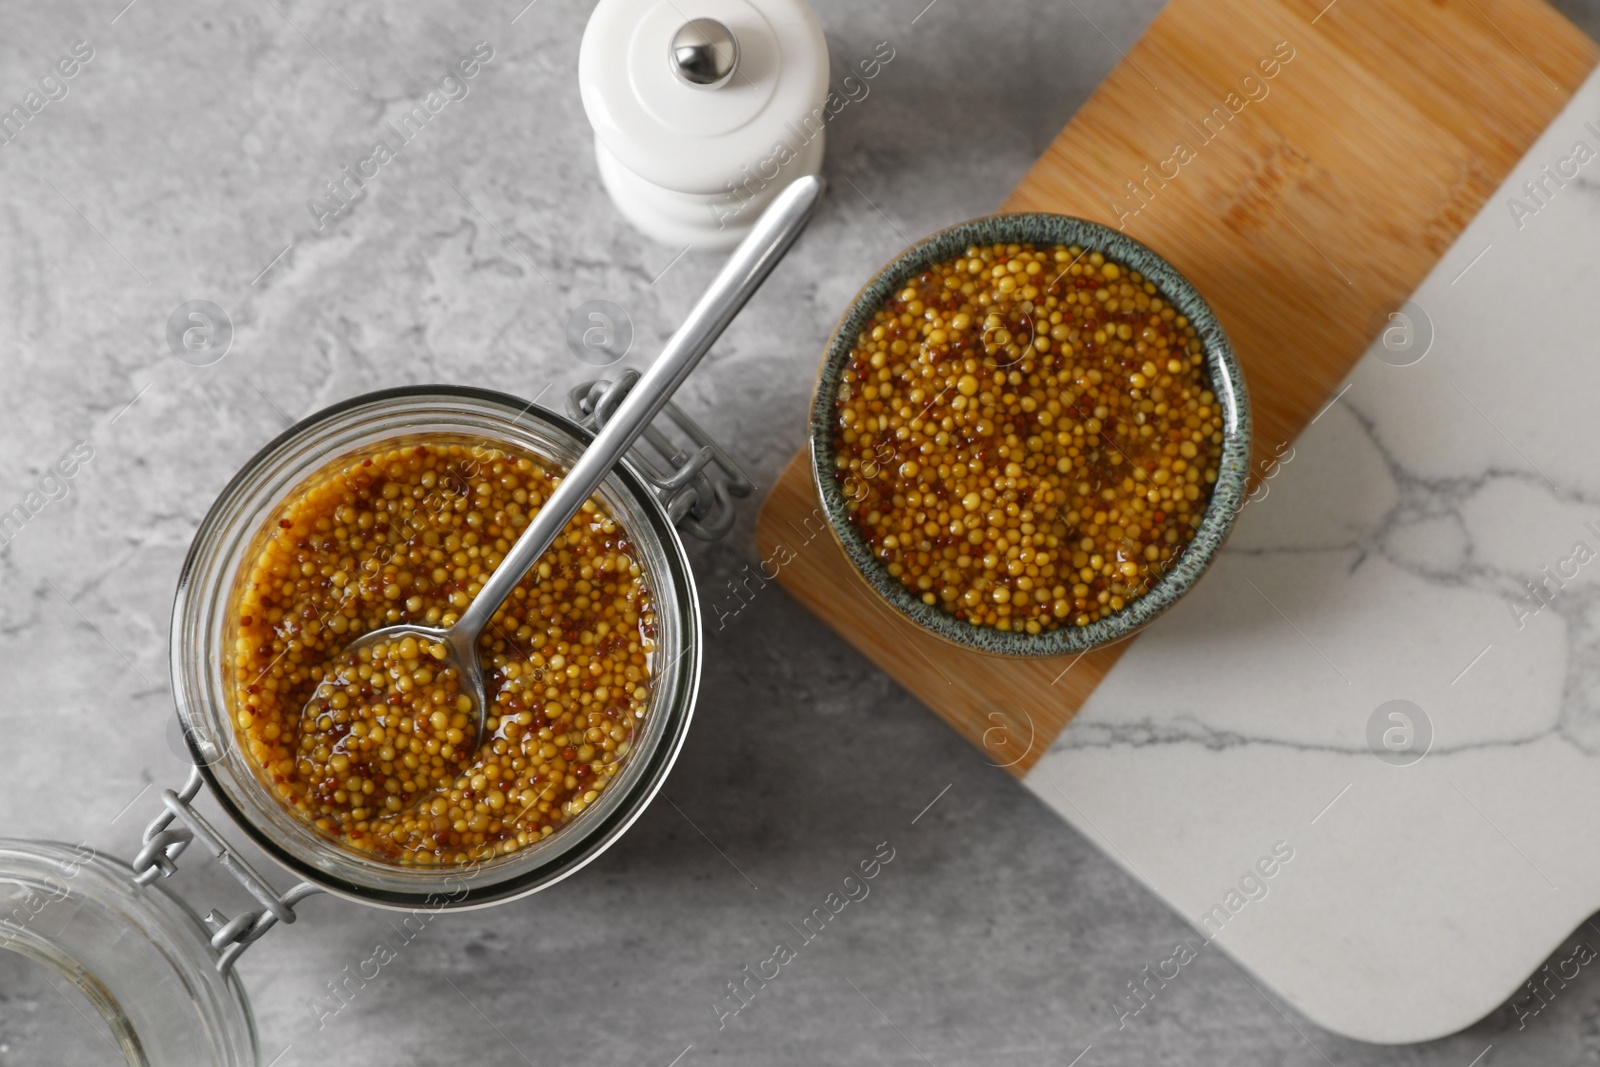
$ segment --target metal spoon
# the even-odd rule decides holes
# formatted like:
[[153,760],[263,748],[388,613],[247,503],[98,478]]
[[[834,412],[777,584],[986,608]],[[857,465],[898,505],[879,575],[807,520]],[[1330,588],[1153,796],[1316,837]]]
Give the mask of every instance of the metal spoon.
[[447,629],[401,624],[371,631],[349,645],[346,658],[379,644],[389,644],[409,636],[443,645],[447,653],[440,665],[453,665],[458,673],[460,692],[473,700],[467,721],[475,723],[473,738],[481,739],[486,716],[486,699],[478,646],[480,636],[502,604],[637,439],[791,246],[820,202],[826,183],[818,176],[799,177],[772,202],[670,340],[658,360],[644,373],[556,488],[456,622]]

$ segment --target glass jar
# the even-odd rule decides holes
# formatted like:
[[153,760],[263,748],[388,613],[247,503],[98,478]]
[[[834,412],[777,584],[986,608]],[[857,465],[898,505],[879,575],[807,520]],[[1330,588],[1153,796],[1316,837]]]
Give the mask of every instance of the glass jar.
[[[716,443],[670,402],[663,409],[689,447],[652,425],[642,438],[665,465],[635,448],[607,477],[595,495],[626,532],[654,602],[655,626],[648,708],[613,784],[561,829],[518,851],[459,867],[398,867],[340,845],[285,808],[236,742],[229,672],[229,622],[241,572],[253,563],[261,531],[289,495],[334,460],[396,439],[436,435],[537,455],[558,469],[570,467],[640,376],[631,370],[617,380],[581,385],[567,397],[577,422],[504,394],[466,387],[414,387],[364,394],[310,416],[267,445],[230,481],[201,523],[179,578],[171,636],[171,670],[180,727],[195,765],[182,788],[159,791],[164,810],[145,830],[142,848],[130,866],[87,847],[0,839],[0,946],[59,974],[99,1013],[119,1053],[132,1065],[258,1065],[261,1053],[245,991],[233,965],[240,954],[275,925],[295,922],[295,905],[322,890],[363,904],[410,911],[483,907],[529,894],[559,881],[595,859],[636,820],[661,787],[683,743],[692,715],[701,664],[701,622],[695,588],[678,528],[709,541],[724,534],[734,518],[730,500],[754,488]],[[261,907],[231,918],[214,910],[204,920],[160,880],[176,872],[179,854],[198,841]],[[268,855],[303,880],[282,894],[248,864],[191,803],[208,786],[226,812]]]
[[636,820],[661,786],[681,747],[690,721],[700,670],[701,625],[693,578],[675,525],[631,459],[613,470],[596,495],[629,535],[655,603],[657,620],[648,713],[623,767],[605,792],[561,830],[520,850],[463,868],[397,866],[341,846],[291,811],[265,783],[235,737],[228,663],[230,606],[242,570],[250,566],[256,537],[288,495],[333,459],[394,438],[438,433],[529,453],[569,468],[592,436],[579,424],[504,394],[473,388],[432,386],[368,393],[321,411],[291,428],[256,454],[224,489],[202,522],[183,567],[175,601],[170,647],[172,683],[185,736],[206,783],[232,818],[270,857],[316,887],[362,903],[400,909],[477,907],[525,895],[557,882],[596,858]]
[[220,971],[198,915],[162,885],[138,886],[132,869],[85,846],[0,839],[0,948],[15,951],[55,971],[97,1009],[124,1059],[132,1065],[241,1067],[258,1064],[259,1051],[253,1018],[237,971]]

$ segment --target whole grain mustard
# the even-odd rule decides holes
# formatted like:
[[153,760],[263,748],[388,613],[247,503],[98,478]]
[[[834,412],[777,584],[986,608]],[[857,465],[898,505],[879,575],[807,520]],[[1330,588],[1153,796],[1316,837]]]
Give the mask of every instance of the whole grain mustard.
[[542,461],[509,449],[441,436],[392,442],[334,461],[290,495],[258,538],[233,598],[232,710],[239,739],[260,776],[290,809],[345,846],[397,864],[460,865],[521,849],[557,831],[595,802],[617,775],[649,708],[656,609],[628,535],[596,501],[589,500],[497,613],[480,641],[487,704],[485,737],[473,737],[472,709],[439,645],[411,636],[353,654],[347,648],[363,632],[394,625],[451,626],[557,484]]
[[1081,627],[1121,610],[1152,587],[1183,553],[1206,509],[1217,475],[1223,439],[1222,410],[1208,383],[1203,349],[1192,325],[1140,274],[1080,247],[1000,244],[974,247],[921,273],[890,298],[856,339],[838,391],[834,437],[836,474],[852,521],[891,575],[923,601],[973,624],[1038,634],[1067,624]]

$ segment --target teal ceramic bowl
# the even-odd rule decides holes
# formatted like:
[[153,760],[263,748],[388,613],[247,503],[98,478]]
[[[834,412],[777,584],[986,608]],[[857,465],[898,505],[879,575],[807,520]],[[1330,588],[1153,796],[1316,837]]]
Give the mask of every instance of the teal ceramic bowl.
[[[892,609],[924,630],[959,646],[998,656],[1039,657],[1082,652],[1122,640],[1150,622],[1184,595],[1207,569],[1229,533],[1245,497],[1250,458],[1251,422],[1246,388],[1232,345],[1206,301],[1187,279],[1150,248],[1109,227],[1076,217],[1041,213],[994,215],[953,226],[913,246],[880,271],[854,299],[829,340],[814,395],[809,430],[813,477],[834,535],[863,579]],[[1217,481],[1207,508],[1187,550],[1149,591],[1116,613],[1081,627],[1069,624],[1036,634],[971,624],[922,601],[891,576],[849,518],[845,497],[836,479],[833,437],[840,380],[856,338],[885,301],[919,273],[976,245],[1024,242],[1041,246],[1074,245],[1099,253],[1153,282],[1161,296],[1192,323],[1204,348],[1206,373],[1223,410],[1224,439]]]

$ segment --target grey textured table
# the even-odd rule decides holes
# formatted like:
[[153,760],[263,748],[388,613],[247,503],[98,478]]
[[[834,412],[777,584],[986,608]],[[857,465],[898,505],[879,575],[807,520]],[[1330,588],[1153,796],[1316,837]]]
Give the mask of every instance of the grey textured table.
[[[576,51],[590,4],[551,0],[431,9],[295,2],[26,4],[11,0],[0,17],[0,99],[7,109],[81,39],[95,56],[0,152],[0,510],[25,499],[60,455],[87,441],[94,458],[0,550],[0,803],[6,835],[83,841],[126,857],[156,807],[153,788],[181,782],[165,668],[167,618],[176,573],[196,524],[234,469],[292,420],[359,391],[412,382],[473,382],[552,402],[589,372],[560,340],[569,309],[596,297],[623,305],[637,330],[629,365],[646,363],[713,274],[719,260],[646,243],[619,220],[600,188],[576,83]],[[1113,1000],[1189,928],[773,586],[720,632],[712,615],[697,722],[665,793],[623,841],[577,878],[509,907],[437,918],[338,1013],[326,1012],[327,984],[395,937],[389,914],[319,897],[243,959],[268,1063],[1031,1064],[1134,1064],[1544,1064],[1600,1060],[1600,986],[1582,975],[1522,1030],[1507,1008],[1465,1033],[1424,1047],[1378,1049],[1318,1031],[1218,954],[1119,1031]],[[678,397],[768,485],[798,445],[816,356],[845,301],[880,262],[935,227],[992,210],[1159,8],[1156,0],[978,5],[967,0],[856,5],[830,0],[818,6],[838,66],[890,42],[896,57],[828,133],[833,196],[808,234]],[[0,952],[0,1063],[87,1063],[109,1051],[38,973]],[[306,204],[479,40],[495,50],[484,70],[369,185],[366,196],[320,226]],[[714,1005],[754,965],[883,841],[895,852],[880,877],[739,1013],[719,1019]],[[229,355],[205,368],[174,359],[164,336],[169,312],[191,298],[224,306],[236,330]],[[754,556],[752,501],[728,541],[692,549],[707,606]],[[177,884],[190,899],[236,912],[243,895],[216,867],[189,861]],[[1600,0],[1565,0],[1562,7],[1592,34],[1600,25]]]

